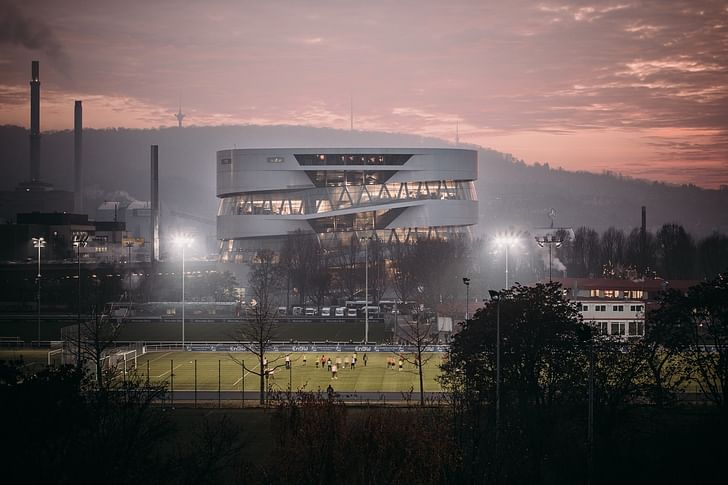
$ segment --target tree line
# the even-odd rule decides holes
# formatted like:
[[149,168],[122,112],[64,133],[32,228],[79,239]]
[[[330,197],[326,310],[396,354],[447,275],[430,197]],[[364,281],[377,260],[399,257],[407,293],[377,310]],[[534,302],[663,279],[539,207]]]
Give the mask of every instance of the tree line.
[[581,227],[575,230],[573,239],[566,239],[561,248],[554,250],[557,256],[565,266],[569,276],[578,277],[611,277],[615,278],[657,276],[666,279],[711,279],[728,267],[728,237],[717,232],[698,241],[679,224],[672,223],[663,225],[654,233],[648,230],[644,232],[639,228],[635,228],[628,233],[620,229],[610,227],[601,234],[589,227]]

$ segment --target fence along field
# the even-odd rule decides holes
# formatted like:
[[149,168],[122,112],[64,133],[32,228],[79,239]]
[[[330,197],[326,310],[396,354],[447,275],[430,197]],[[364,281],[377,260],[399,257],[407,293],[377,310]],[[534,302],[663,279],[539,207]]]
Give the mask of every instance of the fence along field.
[[[332,373],[320,365],[316,367],[315,360],[321,358],[322,353],[315,354],[295,352],[291,354],[291,370],[285,369],[285,353],[267,353],[268,365],[273,371],[267,386],[274,391],[287,391],[290,383],[292,390],[325,391],[330,384],[336,392],[419,392],[418,369],[411,363],[403,361],[403,369],[399,370],[398,361],[393,369],[387,367],[387,358],[399,359],[395,353],[367,353],[368,363],[364,366],[363,353],[359,352],[356,369],[340,367],[336,379],[332,379]],[[138,357],[136,372],[143,379],[149,378],[150,383],[171,385],[173,379],[174,391],[190,390],[207,391],[257,391],[259,387],[259,376],[249,371],[260,372],[260,365],[253,353],[193,352],[150,352]],[[443,391],[436,379],[440,373],[439,367],[445,354],[431,353],[423,368],[424,388],[425,392],[438,392]],[[324,353],[335,362],[338,356],[343,360],[352,353]],[[244,361],[247,371],[243,371],[239,361]],[[304,354],[308,360],[304,366],[303,359]]]

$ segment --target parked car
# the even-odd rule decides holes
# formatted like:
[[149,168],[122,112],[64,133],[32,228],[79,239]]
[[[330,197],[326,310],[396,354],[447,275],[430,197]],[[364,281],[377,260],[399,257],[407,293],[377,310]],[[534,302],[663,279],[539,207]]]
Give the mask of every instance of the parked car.
[[305,310],[305,316],[315,316],[317,312],[316,309],[317,308],[310,307],[306,307]]
[[336,307],[335,312],[335,316],[338,317],[344,317],[346,314],[346,307]]
[[368,309],[368,314],[370,317],[375,316],[379,316],[380,312],[380,310],[378,306],[373,306],[369,305],[371,306],[361,308],[360,313],[363,316],[365,316]]
[[356,317],[358,316],[358,312],[356,308],[349,308],[348,307],[346,316],[349,317]]
[[331,315],[331,307],[322,307],[321,310],[321,314],[319,314],[323,317],[330,317]]

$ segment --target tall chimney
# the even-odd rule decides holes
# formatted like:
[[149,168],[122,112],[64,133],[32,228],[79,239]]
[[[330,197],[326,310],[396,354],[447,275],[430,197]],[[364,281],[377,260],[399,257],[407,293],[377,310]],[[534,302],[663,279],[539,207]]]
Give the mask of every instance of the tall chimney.
[[151,237],[152,241],[151,246],[151,263],[154,264],[159,261],[159,199],[158,152],[158,145],[151,145]]
[[642,276],[646,273],[647,267],[647,244],[646,221],[646,207],[642,205],[642,214],[640,236],[640,246],[639,271]]
[[30,129],[30,177],[31,181],[40,181],[40,92],[39,69],[39,61],[32,61],[32,76],[30,82],[31,105],[30,108],[31,124]]
[[82,102],[76,99],[74,109],[74,204],[76,213],[83,213],[83,178],[82,155],[82,139],[83,131],[82,114]]

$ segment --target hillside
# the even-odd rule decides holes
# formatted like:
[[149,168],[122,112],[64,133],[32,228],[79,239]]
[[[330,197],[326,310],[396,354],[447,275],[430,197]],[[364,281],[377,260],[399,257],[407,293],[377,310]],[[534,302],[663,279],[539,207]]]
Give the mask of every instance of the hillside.
[[[640,224],[640,205],[648,207],[648,227],[655,229],[667,222],[679,222],[697,237],[704,236],[715,230],[728,233],[728,191],[705,190],[692,186],[676,186],[626,178],[616,175],[566,171],[536,164],[530,165],[493,150],[471,146],[462,146],[479,150],[480,173],[477,185],[481,208],[478,232],[487,233],[507,227],[522,229],[548,225],[548,209],[553,207],[558,215],[557,224],[576,227],[586,224],[600,231],[610,226],[629,229]],[[213,220],[217,206],[215,195],[215,152],[220,149],[237,147],[394,146],[453,147],[446,141],[412,135],[350,131],[294,126],[222,126],[210,127],[166,128],[151,130],[114,129],[108,130],[87,129],[84,133],[84,160],[88,196],[98,202],[126,196],[137,199],[149,199],[149,145],[160,145],[160,196],[165,207]],[[70,130],[43,134],[41,168],[44,179],[63,189],[72,187],[73,134]],[[4,125],[0,130],[0,164],[3,168],[0,190],[10,190],[28,176],[28,131],[22,128]]]

